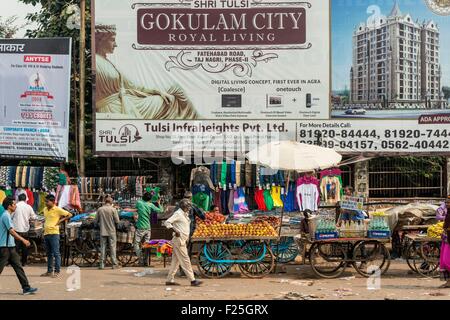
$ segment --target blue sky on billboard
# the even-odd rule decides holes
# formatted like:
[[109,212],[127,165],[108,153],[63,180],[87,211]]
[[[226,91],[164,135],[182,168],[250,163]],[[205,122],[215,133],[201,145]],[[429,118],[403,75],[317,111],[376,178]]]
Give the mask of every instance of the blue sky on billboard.
[[[381,15],[388,16],[391,11],[394,4],[394,0],[332,0],[332,7],[332,90],[343,90],[345,87],[350,88],[350,70],[352,59],[352,35],[355,27],[362,22],[366,22],[373,13],[367,13],[369,6],[375,5],[379,7]],[[405,15],[409,13],[415,22],[417,18],[419,22],[432,20],[437,24],[440,30],[440,53],[442,72],[442,86],[450,86],[450,43],[444,40],[450,30],[450,17],[436,15],[428,8],[424,0],[397,0],[401,11]]]
[[[27,14],[37,12],[40,10],[41,6],[39,5],[34,6],[22,3],[17,0],[1,0],[1,9],[0,16],[4,19],[11,16],[16,16],[19,18],[16,22],[17,25],[22,25],[28,22],[25,18]],[[24,37],[27,28],[29,29],[33,29],[38,26],[35,24],[26,27],[19,30],[15,36],[15,38],[19,38]]]

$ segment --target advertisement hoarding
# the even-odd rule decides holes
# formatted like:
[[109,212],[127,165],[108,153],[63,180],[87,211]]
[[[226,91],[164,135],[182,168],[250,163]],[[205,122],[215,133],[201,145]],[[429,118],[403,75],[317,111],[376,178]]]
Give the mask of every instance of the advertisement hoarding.
[[[352,4],[328,1],[303,2],[283,0],[272,1],[172,0],[164,2],[147,0],[143,2],[94,0],[93,42],[96,53],[93,57],[96,78],[95,95],[95,149],[97,154],[107,156],[129,153],[143,155],[189,148],[194,151],[247,151],[263,141],[274,139],[288,139],[331,147],[344,154],[361,153],[450,153],[447,134],[450,126],[446,87],[448,76],[447,44],[438,41],[441,34],[450,24],[421,1],[415,0],[406,9],[414,13],[401,12],[397,3],[374,0]],[[419,23],[411,17],[417,14],[427,20]]]
[[0,39],[0,102],[2,113],[0,120],[0,157],[7,158],[21,158],[34,157],[51,158],[55,160],[68,160],[68,136],[70,92],[71,52],[71,38],[50,38],[48,39]]

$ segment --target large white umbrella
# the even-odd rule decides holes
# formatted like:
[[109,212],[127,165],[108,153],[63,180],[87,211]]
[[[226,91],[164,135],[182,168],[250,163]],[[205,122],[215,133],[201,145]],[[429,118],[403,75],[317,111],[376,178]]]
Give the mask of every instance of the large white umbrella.
[[293,170],[301,172],[306,172],[333,167],[338,165],[342,159],[342,156],[332,149],[301,143],[294,141],[275,141],[260,146],[246,154],[249,161],[272,169],[287,170]]

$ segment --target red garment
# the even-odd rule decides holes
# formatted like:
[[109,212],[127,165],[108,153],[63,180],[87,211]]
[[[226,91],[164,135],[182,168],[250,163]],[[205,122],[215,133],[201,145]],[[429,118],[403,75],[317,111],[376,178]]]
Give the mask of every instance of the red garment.
[[296,182],[296,186],[298,187],[299,185],[306,184],[314,184],[319,188],[320,183],[318,179],[316,177],[312,176],[310,177],[305,176],[298,178]]
[[257,189],[254,197],[258,207],[258,210],[264,211],[268,211],[267,207],[264,200],[264,191],[261,189]]
[[30,189],[26,189],[25,191],[27,195],[28,201],[27,199],[27,204],[31,206],[33,206],[34,202],[34,197],[33,193]]
[[331,169],[326,169],[320,172],[320,181],[323,177],[328,176],[339,176],[343,173],[342,172],[339,168],[335,168]]
[[219,208],[219,212],[222,213],[221,211],[222,211],[221,197],[221,193],[223,190],[221,192],[220,188],[219,190],[214,192],[214,197],[213,204]]
[[75,209],[79,211],[82,211],[80,198],[78,187],[77,185],[72,185],[70,188],[70,205]]

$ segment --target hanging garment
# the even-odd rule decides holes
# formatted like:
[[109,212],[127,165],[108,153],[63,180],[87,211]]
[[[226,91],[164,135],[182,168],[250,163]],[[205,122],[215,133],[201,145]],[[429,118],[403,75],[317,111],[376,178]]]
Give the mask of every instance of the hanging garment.
[[230,213],[234,212],[234,189],[229,189],[228,192],[228,200],[227,204],[228,208],[228,212]]
[[215,161],[211,164],[210,173],[210,177],[212,182],[214,186],[217,186],[218,184],[218,178],[217,171],[218,167]]
[[220,184],[222,188],[226,188],[227,178],[227,165],[226,161],[223,161],[222,164],[221,169],[221,173]]
[[323,198],[324,201],[328,204],[334,204],[341,200],[342,184],[340,177],[336,176],[325,176],[322,180],[320,186],[320,190],[322,194]]
[[70,207],[79,211],[81,211],[82,210],[80,197],[79,190],[77,185],[71,185],[70,188],[69,201],[69,205]]
[[4,190],[0,190],[0,204],[2,204],[4,199],[6,198],[6,194]]
[[56,204],[61,208],[70,207],[70,190],[71,186],[67,185],[61,186],[63,185],[59,185],[57,188],[57,193],[56,198],[57,202]]
[[273,210],[274,206],[274,202],[269,189],[265,190],[264,190],[263,196],[264,194],[264,201],[266,205],[268,211],[269,211]]
[[314,211],[318,211],[318,203],[320,198],[320,194],[319,190],[315,184],[302,184],[297,186],[296,191],[296,196],[300,211],[309,210]]
[[281,187],[279,186],[273,186],[271,189],[271,195],[273,200],[274,206],[275,207],[283,207],[283,202],[281,199]]
[[321,171],[320,174],[320,179],[321,179],[326,176],[341,176],[342,172],[339,168],[334,168],[330,169],[326,169]]
[[251,163],[247,160],[246,160],[244,165],[245,167],[245,186],[249,188],[253,186],[252,171],[252,167]]
[[255,201],[257,204],[258,210],[265,211],[267,211],[267,207],[265,202],[264,199],[264,192],[263,190],[258,188],[255,192],[255,196],[254,197]]
[[235,182],[237,187],[240,187],[241,185],[241,161],[236,161],[235,166],[235,171],[236,169],[235,176]]
[[212,190],[214,190],[214,186],[211,180],[210,174],[210,170],[204,166],[200,166],[191,170],[190,185],[191,186],[194,184],[202,184],[207,186]]
[[285,191],[285,192],[281,197],[284,207],[284,211],[289,212],[294,212],[295,192],[295,184],[291,182]]
[[25,189],[25,190],[27,197],[28,200],[26,201],[28,205],[33,206],[35,199],[34,201],[34,196],[32,191],[29,189]]
[[246,201],[246,197],[245,192],[243,187],[239,187],[237,191],[238,195],[238,209],[239,213],[245,213],[249,212],[249,208],[247,203]]
[[239,196],[238,191],[239,190],[235,189],[233,191],[233,201],[234,199],[233,208],[233,213],[239,213]]
[[213,200],[213,204],[218,207],[221,213],[222,213],[222,208],[221,197],[221,193],[224,192],[220,189],[218,189],[218,190],[214,192]]
[[228,205],[227,190],[221,189],[220,188],[221,206],[221,213],[225,215],[229,214]]
[[197,193],[193,196],[192,201],[195,204],[206,211],[208,211],[210,207],[210,198],[208,194],[202,192],[198,192],[200,193]]
[[236,185],[236,167],[237,169],[236,163],[233,159],[230,164],[230,182],[233,187]]

